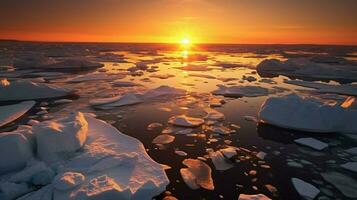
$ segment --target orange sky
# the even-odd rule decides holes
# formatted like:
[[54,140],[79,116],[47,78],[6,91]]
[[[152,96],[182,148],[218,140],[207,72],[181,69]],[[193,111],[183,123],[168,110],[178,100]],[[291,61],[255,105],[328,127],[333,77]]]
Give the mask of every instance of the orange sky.
[[357,0],[351,0],[203,0],[52,0],[0,0],[0,38],[9,39],[51,41],[84,41],[107,42],[179,42],[182,38],[187,37],[192,41],[198,43],[293,43],[336,44],[357,44]]

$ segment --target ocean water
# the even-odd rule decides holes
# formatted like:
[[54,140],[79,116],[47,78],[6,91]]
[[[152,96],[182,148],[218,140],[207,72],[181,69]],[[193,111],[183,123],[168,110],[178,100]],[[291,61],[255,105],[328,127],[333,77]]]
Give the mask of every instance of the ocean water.
[[[6,41],[0,43],[0,77],[13,81],[43,77],[46,82],[61,87],[75,89],[77,94],[65,98],[73,99],[73,103],[57,105],[53,103],[55,99],[44,99],[38,102],[36,107],[19,120],[0,129],[1,132],[11,130],[31,119],[43,120],[66,115],[75,110],[94,113],[99,118],[111,124],[124,133],[140,140],[144,145],[148,153],[156,162],[170,166],[166,173],[171,182],[167,188],[170,193],[179,199],[238,199],[239,194],[253,194],[262,193],[274,199],[295,200],[302,199],[291,184],[291,177],[299,178],[316,186],[320,191],[319,198],[327,197],[331,199],[352,199],[345,196],[336,188],[321,177],[321,173],[337,171],[357,180],[355,173],[341,169],[340,165],[348,161],[356,161],[357,157],[352,157],[343,150],[356,146],[354,141],[345,136],[333,133],[329,134],[318,134],[285,129],[253,121],[247,120],[246,116],[256,117],[263,102],[270,96],[284,95],[290,93],[309,94],[310,89],[283,83],[295,77],[280,76],[272,77],[257,73],[255,69],[257,64],[266,59],[276,59],[285,60],[290,58],[323,55],[333,56],[353,61],[357,59],[357,47],[349,46],[285,45],[197,45],[187,46],[163,44],[59,43],[41,43]],[[234,129],[235,133],[224,135],[213,134],[206,126],[193,129],[190,135],[172,133],[175,137],[175,141],[164,146],[152,144],[152,140],[166,128],[172,126],[167,122],[171,116],[185,114],[189,116],[203,118],[206,114],[203,110],[209,107],[210,99],[215,98],[211,91],[218,89],[217,85],[246,85],[259,86],[278,91],[273,94],[257,97],[221,97],[226,103],[214,109],[224,114],[225,118],[220,125]],[[183,181],[180,174],[180,169],[185,167],[181,162],[187,158],[207,157],[207,150],[218,150],[227,146],[233,146],[243,149],[230,161],[232,168],[222,171],[217,170],[209,158],[205,161],[211,168],[215,189],[211,191],[203,189],[192,190]],[[106,109],[92,108],[88,101],[98,98],[110,97],[130,92],[143,92],[164,85],[187,90],[187,95],[159,98],[139,104]],[[53,69],[41,67],[48,57],[58,61],[69,59],[81,59],[103,63],[104,67],[88,70],[73,69],[70,65],[64,69]],[[317,151],[296,144],[293,140],[302,137],[313,137],[330,144],[327,150]],[[72,83],[66,80],[79,76],[99,76],[105,74],[119,77],[105,80],[89,80]],[[42,102],[48,102],[49,113],[44,115],[36,115]],[[138,84],[132,87],[120,87],[112,85],[116,81],[125,81]],[[149,131],[146,127],[152,123],[160,123],[164,126]],[[347,80],[324,80],[317,80],[335,84],[352,82]],[[254,156],[260,151],[268,153],[263,160]],[[175,155],[175,149],[186,152],[187,156]],[[133,71],[134,66],[142,66],[149,67]],[[334,96],[325,98],[329,100],[342,101]],[[166,194],[162,194],[155,199],[162,199]],[[257,79],[249,81],[243,76]],[[12,102],[0,102],[1,106]],[[347,96],[338,95],[342,99]]]

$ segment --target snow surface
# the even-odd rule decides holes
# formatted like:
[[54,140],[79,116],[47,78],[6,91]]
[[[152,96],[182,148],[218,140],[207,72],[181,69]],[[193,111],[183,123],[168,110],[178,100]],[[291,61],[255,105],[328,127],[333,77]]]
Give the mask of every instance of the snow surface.
[[43,83],[36,83],[29,81],[15,81],[9,83],[11,84],[7,85],[0,85],[0,101],[14,101],[27,100],[36,99],[51,98],[55,98],[65,96],[72,94],[73,94],[74,91],[69,89],[62,88],[55,86]]
[[22,116],[27,112],[34,106],[36,102],[34,101],[27,101],[16,104],[8,105],[4,106],[0,106],[0,127],[1,127],[14,121]]
[[27,162],[33,157],[33,153],[31,138],[27,138],[24,134],[26,130],[20,129],[10,132],[4,132],[0,133],[0,160],[1,158],[0,167],[0,174],[13,171],[20,170],[25,167]]
[[330,133],[334,132],[343,133],[357,133],[357,124],[354,122],[357,118],[357,110],[351,109],[345,109],[338,105],[327,105],[317,99],[308,97],[301,97],[295,94],[291,94],[286,96],[274,97],[269,97],[262,105],[259,112],[259,119],[264,122],[270,124],[285,128],[313,132]]

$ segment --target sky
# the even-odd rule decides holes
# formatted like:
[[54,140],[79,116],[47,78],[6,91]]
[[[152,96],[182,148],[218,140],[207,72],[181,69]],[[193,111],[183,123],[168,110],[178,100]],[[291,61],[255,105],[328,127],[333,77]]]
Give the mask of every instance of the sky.
[[305,44],[357,44],[357,0],[0,0],[0,39],[9,39],[43,41],[115,42],[145,42],[174,43],[186,38],[195,43],[201,43],[268,44],[272,43]]

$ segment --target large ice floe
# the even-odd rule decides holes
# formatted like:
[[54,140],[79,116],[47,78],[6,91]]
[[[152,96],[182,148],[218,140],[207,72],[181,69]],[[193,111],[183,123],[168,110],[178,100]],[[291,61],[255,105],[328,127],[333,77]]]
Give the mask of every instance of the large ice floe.
[[37,124],[32,127],[23,128],[10,132],[0,134],[0,158],[8,162],[0,162],[0,199],[43,200],[83,200],[87,199],[98,200],[107,200],[126,199],[135,200],[150,199],[164,191],[169,182],[162,166],[151,159],[147,154],[141,142],[120,132],[112,126],[87,114],[74,113],[67,117],[62,119],[46,121]]
[[259,112],[259,119],[264,122],[270,124],[285,128],[313,132],[330,133],[334,132],[341,133],[357,133],[357,125],[355,122],[357,118],[357,110],[348,108],[344,108],[339,105],[331,105],[325,104],[317,99],[310,97],[302,97],[295,94],[289,94],[289,95],[277,97],[270,97],[263,103]]
[[215,94],[213,95],[220,95],[228,97],[252,97],[265,96],[269,94],[269,89],[258,86],[232,86],[230,87],[222,85],[218,85],[219,88],[211,93]]
[[1,127],[12,122],[16,120],[22,116],[27,112],[35,105],[35,101],[27,101],[16,104],[8,105],[4,106],[0,106],[0,127]]
[[313,91],[321,93],[334,93],[338,94],[347,95],[357,96],[357,84],[353,84],[333,85],[324,83],[314,82],[305,81],[297,80],[286,80],[283,82],[290,84],[296,85],[304,87],[312,88],[316,89]]
[[55,86],[43,83],[36,83],[29,81],[22,80],[20,81],[16,81],[10,82],[7,84],[0,84],[0,101],[16,101],[36,99],[53,98],[55,98],[69,95],[74,93],[74,91],[70,89],[62,88]]
[[350,61],[344,60],[342,57],[340,60],[336,60],[336,62],[326,62],[328,57],[324,58],[310,57],[312,58],[291,58],[286,61],[282,61],[275,59],[267,59],[258,64],[256,68],[258,73],[262,76],[272,76],[284,75],[293,77],[326,80],[324,79],[340,80],[338,79],[353,81],[357,80],[357,64]]

